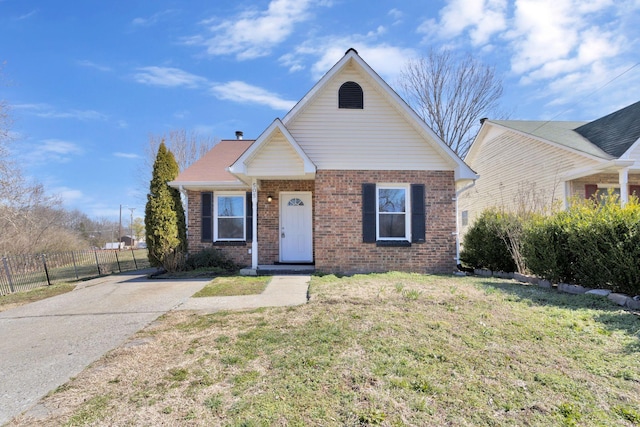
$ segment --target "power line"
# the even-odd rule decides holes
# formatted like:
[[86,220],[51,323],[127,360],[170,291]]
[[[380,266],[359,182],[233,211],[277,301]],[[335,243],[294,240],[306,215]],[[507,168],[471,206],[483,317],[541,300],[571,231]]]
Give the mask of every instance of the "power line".
[[586,99],[590,97],[624,75],[629,72],[636,67],[640,65],[640,62],[638,62],[633,65],[624,71],[608,81],[601,86],[591,92],[572,104],[567,108],[546,121],[536,128],[529,133],[532,133],[536,131],[549,123],[559,116],[565,113],[570,110],[578,104],[583,102]]

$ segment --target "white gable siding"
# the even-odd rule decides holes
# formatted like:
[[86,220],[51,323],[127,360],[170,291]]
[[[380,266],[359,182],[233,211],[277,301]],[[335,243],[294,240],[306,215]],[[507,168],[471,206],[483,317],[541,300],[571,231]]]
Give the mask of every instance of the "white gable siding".
[[631,151],[629,152],[628,159],[633,160],[635,160],[636,163],[635,163],[634,167],[640,167],[640,143],[636,142],[631,148]]
[[554,203],[562,203],[564,196],[564,184],[561,177],[566,171],[598,164],[598,162],[526,136],[503,130],[492,130],[487,135],[483,143],[471,158],[466,159],[470,167],[480,175],[475,186],[461,194],[459,200],[459,212],[468,211],[469,225],[484,210],[491,207],[504,208],[513,212],[523,205],[529,210],[550,209]]
[[[365,76],[350,65],[331,79],[318,95],[286,126],[301,147],[319,169],[350,170],[453,170],[454,165],[445,159],[405,117],[398,112]],[[364,94],[364,109],[338,109],[338,89],[345,81],[355,81],[362,87]]]
[[248,165],[247,174],[253,176],[297,176],[304,175],[304,164],[301,158],[287,141],[281,132],[277,130],[264,144]]

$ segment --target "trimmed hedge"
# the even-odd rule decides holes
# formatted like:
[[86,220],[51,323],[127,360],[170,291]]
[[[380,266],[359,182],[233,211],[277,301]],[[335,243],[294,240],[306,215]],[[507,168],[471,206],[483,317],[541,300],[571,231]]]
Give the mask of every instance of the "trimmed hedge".
[[[598,204],[595,200],[575,200],[569,209],[547,217],[537,217],[520,221],[523,232],[518,238],[527,271],[556,283],[569,283],[591,288],[604,288],[631,295],[640,295],[640,205],[634,197],[622,208],[617,197],[611,194],[600,199]],[[461,259],[471,267],[498,270],[516,266],[512,258],[509,262],[504,257],[510,256],[508,243],[514,245],[505,238],[505,227],[512,226],[513,217],[503,215],[494,210],[486,210],[473,225],[465,237]]]

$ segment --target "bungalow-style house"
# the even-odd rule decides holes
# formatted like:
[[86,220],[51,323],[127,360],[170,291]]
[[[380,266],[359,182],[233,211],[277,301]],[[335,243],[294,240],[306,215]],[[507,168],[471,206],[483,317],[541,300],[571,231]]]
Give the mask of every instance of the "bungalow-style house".
[[281,120],[277,119],[255,140],[244,140],[240,131],[235,140],[223,140],[169,184],[186,194],[189,252],[193,253],[208,247],[217,247],[237,263],[248,267],[251,275],[267,265],[309,263],[319,272],[352,274],[360,272],[399,271],[451,273],[456,266],[456,189],[474,180],[476,175],[365,62],[354,49],[350,49]]
[[481,176],[477,183],[464,191],[459,198],[459,206],[462,231],[484,210],[490,207],[504,208],[510,211],[527,210],[545,213],[557,208],[565,208],[573,197],[590,198],[611,191],[618,194],[621,203],[626,203],[633,192],[640,196],[640,101],[620,110],[590,122],[494,120],[483,119],[481,127],[465,158],[465,162]]

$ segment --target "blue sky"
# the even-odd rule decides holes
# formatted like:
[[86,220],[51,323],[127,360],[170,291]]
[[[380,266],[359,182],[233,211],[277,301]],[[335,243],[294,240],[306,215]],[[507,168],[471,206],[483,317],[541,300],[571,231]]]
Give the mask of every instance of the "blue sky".
[[640,100],[640,0],[376,0],[153,1],[41,0],[0,0],[0,63],[5,62],[0,97],[12,106],[14,150],[25,174],[43,183],[49,193],[61,195],[67,208],[78,208],[92,217],[117,219],[120,205],[136,207],[135,216],[143,214],[145,201],[139,179],[149,135],[159,135],[178,128],[221,139],[233,139],[235,130],[243,130],[247,139],[256,138],[276,117],[282,117],[351,46],[393,87],[406,60],[421,55],[431,46],[473,53],[484,62],[495,66],[504,79],[503,109],[514,119],[590,120]]

